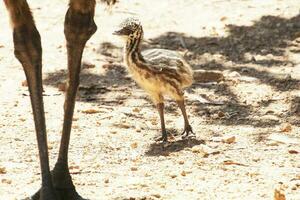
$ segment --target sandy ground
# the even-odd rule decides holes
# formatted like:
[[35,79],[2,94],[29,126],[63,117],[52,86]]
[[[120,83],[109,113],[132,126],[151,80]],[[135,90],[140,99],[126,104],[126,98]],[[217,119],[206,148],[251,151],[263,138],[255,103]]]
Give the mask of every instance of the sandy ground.
[[[191,0],[119,0],[122,1],[109,12],[104,5],[97,4],[95,20],[98,26],[98,31],[88,43],[84,53],[82,76],[75,112],[70,149],[70,169],[78,191],[84,197],[90,199],[165,199],[217,199],[256,200],[273,199],[275,188],[280,188],[288,200],[300,200],[300,139],[299,135],[300,111],[300,17],[299,13],[300,5],[298,0],[213,0],[209,1]],[[175,141],[165,146],[154,142],[154,137],[160,134],[158,114],[146,94],[131,80],[122,64],[122,42],[110,34],[121,20],[129,16],[139,17],[144,25],[145,37],[148,42],[143,48],[161,47],[186,52],[186,58],[195,70],[199,69],[221,71],[226,78],[220,82],[201,83],[196,81],[194,85],[186,91],[188,114],[197,138],[189,140],[181,140],[179,135]],[[34,193],[40,187],[40,173],[35,136],[27,88],[21,85],[25,78],[21,66],[14,57],[11,32],[4,5],[0,3],[0,155],[0,200],[24,199]],[[46,1],[30,0],[31,6],[43,41],[43,56],[44,94],[51,167],[56,161],[62,123],[64,94],[57,87],[64,82],[66,73],[66,54],[63,27],[64,14],[67,7],[67,1]],[[166,111],[167,128],[175,134],[183,130],[183,121],[179,110],[174,102],[168,101]]]

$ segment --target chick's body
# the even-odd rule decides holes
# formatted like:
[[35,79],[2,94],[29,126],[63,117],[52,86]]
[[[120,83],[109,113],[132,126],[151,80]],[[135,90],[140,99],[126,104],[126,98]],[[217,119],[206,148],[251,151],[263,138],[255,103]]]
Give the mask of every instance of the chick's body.
[[182,112],[184,118],[185,126],[183,134],[189,135],[190,132],[193,133],[190,125],[189,124],[184,104],[183,89],[189,86],[193,83],[193,72],[190,66],[183,58],[180,54],[174,51],[162,49],[151,49],[143,51],[140,50],[140,44],[143,38],[143,30],[141,24],[136,19],[126,19],[121,25],[121,29],[115,32],[116,35],[120,35],[124,37],[126,41],[126,44],[124,48],[124,61],[133,79],[147,92],[148,92],[153,101],[156,105],[160,115],[162,131],[162,140],[167,141],[167,135],[165,127],[163,110],[164,106],[164,95],[168,95],[176,101]]
[[182,99],[183,89],[190,86],[193,82],[193,72],[190,66],[183,58],[180,54],[174,51],[162,49],[149,49],[141,52],[141,55],[144,60],[143,62],[147,65],[147,69],[144,69],[137,65],[140,63],[136,63],[125,51],[125,63],[132,77],[138,84],[142,88],[149,93],[155,103],[160,102],[159,96],[165,94],[176,100]]

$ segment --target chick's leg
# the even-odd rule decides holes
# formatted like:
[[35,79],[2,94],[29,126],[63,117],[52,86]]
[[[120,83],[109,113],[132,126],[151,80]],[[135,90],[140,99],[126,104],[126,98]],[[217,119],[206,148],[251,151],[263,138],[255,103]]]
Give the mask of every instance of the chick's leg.
[[181,110],[184,120],[184,132],[183,130],[182,137],[184,138],[188,136],[189,136],[190,133],[194,134],[192,130],[192,128],[189,123],[185,107],[184,98],[181,99],[176,101],[178,105]]
[[158,110],[161,122],[161,126],[162,136],[156,140],[160,141],[167,142],[167,132],[165,127],[164,112],[164,103],[158,103],[156,106]]
[[162,95],[163,94],[155,93],[150,93],[152,100],[156,106],[156,107],[158,111],[161,123],[161,128],[162,136],[155,139],[157,141],[161,141],[166,142],[167,140],[167,132],[165,127],[164,112],[164,99]]

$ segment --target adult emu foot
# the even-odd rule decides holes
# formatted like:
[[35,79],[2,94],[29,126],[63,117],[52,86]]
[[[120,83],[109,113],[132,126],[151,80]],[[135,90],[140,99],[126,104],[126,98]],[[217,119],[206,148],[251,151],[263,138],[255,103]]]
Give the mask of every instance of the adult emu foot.
[[52,175],[52,180],[54,187],[54,189],[52,190],[54,194],[48,194],[54,196],[50,198],[48,198],[48,197],[44,195],[44,189],[43,187],[31,197],[31,200],[87,200],[80,196],[77,192],[71,178],[68,168],[65,164],[57,163],[51,173]]
[[42,191],[45,191],[45,188],[41,188],[39,191],[34,194],[31,198],[31,200],[88,200],[83,198],[76,192],[75,188],[55,188],[54,191],[55,194],[51,193],[53,194],[48,193],[46,194]]
[[42,187],[38,192],[31,197],[32,200],[59,200],[57,196],[57,194],[53,188],[54,187]]

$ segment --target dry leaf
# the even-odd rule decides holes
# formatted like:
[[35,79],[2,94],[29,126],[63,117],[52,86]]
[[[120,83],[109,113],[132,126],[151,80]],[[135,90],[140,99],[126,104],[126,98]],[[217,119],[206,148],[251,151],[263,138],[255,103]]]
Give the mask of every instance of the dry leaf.
[[249,166],[241,163],[240,163],[230,160],[226,160],[222,162],[224,163],[222,164],[227,165],[234,165],[245,166]]
[[299,151],[292,149],[288,151],[290,154],[298,154],[299,152]]
[[142,110],[141,109],[136,107],[137,108],[135,108],[131,111],[138,113]]
[[138,144],[139,143],[135,142],[130,145],[132,149],[136,149],[138,146]]
[[280,129],[281,132],[291,132],[292,128],[292,125],[289,123],[286,123],[282,124],[282,125]]
[[224,16],[222,17],[221,17],[220,21],[224,21],[228,19],[226,18],[228,17]]
[[274,200],[286,200],[286,198],[283,190],[281,189],[275,189],[274,194]]
[[130,127],[130,125],[123,123],[119,124],[115,124],[113,125],[119,128],[129,129]]
[[69,165],[69,170],[77,169],[81,168],[77,165],[73,166],[75,165],[71,165],[70,167]]
[[93,114],[101,112],[99,110],[91,109],[86,109],[88,110],[83,110],[82,113],[89,114]]
[[0,167],[0,174],[6,174],[7,172],[5,167]]
[[19,119],[21,122],[25,122],[27,120],[25,118],[21,118]]
[[21,85],[24,87],[27,87],[28,85],[27,80],[23,80],[25,81],[22,81]]

